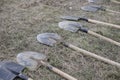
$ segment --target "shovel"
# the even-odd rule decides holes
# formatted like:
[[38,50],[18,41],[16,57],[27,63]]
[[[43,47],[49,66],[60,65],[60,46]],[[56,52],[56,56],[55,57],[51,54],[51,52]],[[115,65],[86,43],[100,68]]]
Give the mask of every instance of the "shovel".
[[[101,0],[88,0],[89,3],[103,3],[105,1]],[[116,0],[112,0],[110,1],[118,4],[120,4],[120,1]]]
[[62,29],[67,30],[72,32],[76,32],[81,31],[92,35],[101,39],[105,40],[118,46],[120,46],[120,43],[111,39],[96,33],[83,27],[80,23],[72,21],[61,21],[63,22],[59,22],[58,26]]
[[82,10],[90,12],[95,12],[100,10],[109,12],[114,13],[120,14],[120,12],[115,11],[108,9],[105,8],[105,7],[98,5],[94,5],[90,4],[92,5],[88,5],[81,7]]
[[5,62],[0,62],[0,80],[15,80],[13,79],[19,78],[23,80],[31,80],[33,79],[26,77],[28,76],[23,75],[22,72],[22,71],[26,68],[14,62],[9,62],[11,61],[7,62],[9,61],[3,61]]
[[105,25],[116,28],[120,29],[120,25],[117,25],[105,22],[95,20],[91,19],[89,19],[81,17],[68,16],[62,16],[61,19],[73,21],[78,21],[82,20],[88,22],[98,24]]
[[[61,37],[57,34],[53,33],[44,33],[37,35],[37,38],[38,42],[39,42],[46,45],[51,46],[54,46],[57,41],[60,41],[60,43],[67,47],[68,47],[78,52],[80,52],[87,56],[88,56],[92,57],[96,59],[104,62],[115,66],[120,68],[120,63],[116,62],[106,58],[100,56],[95,54],[95,53],[90,52],[83,49],[75,46],[71,44],[64,42]],[[51,44],[52,44],[53,45],[51,45]]]
[[103,0],[88,0],[89,3],[103,3]]
[[31,70],[36,70],[37,66],[40,64],[41,64],[46,67],[50,70],[54,72],[67,79],[68,80],[77,80],[77,79],[60,70],[45,62],[43,61],[46,59],[46,55],[45,55],[41,53],[29,51],[24,52],[20,53],[17,55],[17,62],[22,65],[30,69]]

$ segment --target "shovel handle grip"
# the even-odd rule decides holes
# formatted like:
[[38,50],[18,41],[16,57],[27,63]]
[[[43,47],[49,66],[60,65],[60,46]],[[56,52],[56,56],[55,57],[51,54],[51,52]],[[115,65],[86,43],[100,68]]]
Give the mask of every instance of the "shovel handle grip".
[[115,66],[119,68],[120,68],[120,63],[116,62],[106,58],[100,56],[93,53],[80,48],[73,45],[72,44],[64,43],[64,45],[72,49],[82,53],[87,56],[90,56],[94,58],[104,62]]
[[54,72],[67,79],[68,80],[77,80],[77,79],[73,77],[62,71],[56,68],[49,64],[42,61],[41,60],[42,65],[43,65],[47,67]]
[[111,39],[101,35],[89,30],[88,33],[94,36],[107,41],[114,44],[118,46],[120,46],[120,43]]
[[88,18],[88,22],[95,23],[96,24],[100,24],[109,26],[120,29],[120,25],[117,25],[105,22],[95,20],[89,19]]

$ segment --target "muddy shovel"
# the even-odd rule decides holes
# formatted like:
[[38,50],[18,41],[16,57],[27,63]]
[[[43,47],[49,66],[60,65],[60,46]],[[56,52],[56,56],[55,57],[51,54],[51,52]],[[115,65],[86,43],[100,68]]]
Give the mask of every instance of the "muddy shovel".
[[6,61],[3,62],[0,62],[0,80],[14,80],[18,78],[22,79],[23,80],[31,80],[33,79],[29,78],[23,74],[22,75],[22,71],[26,68],[14,62]]
[[118,46],[120,46],[120,43],[111,39],[96,33],[83,27],[84,26],[80,24],[80,23],[72,21],[61,21],[63,22],[59,22],[58,26],[62,29],[67,30],[72,32],[76,32],[81,31],[92,35],[99,38],[107,41]]
[[77,80],[77,79],[60,70],[45,62],[44,62],[46,58],[46,55],[45,55],[41,53],[30,51],[24,51],[26,52],[19,53],[17,56],[17,62],[22,65],[30,69],[31,70],[35,70],[39,67],[37,66],[41,64],[46,67],[50,70],[58,74],[68,80]]
[[108,12],[120,14],[120,12],[111,10],[110,9],[106,9],[106,8],[100,5],[86,5],[80,8],[82,9],[82,10],[90,12],[95,12],[100,10],[103,11],[107,11]]
[[55,44],[55,43],[59,42],[65,46],[70,48],[78,52],[80,52],[87,56],[88,56],[92,57],[96,59],[104,62],[115,66],[120,68],[120,63],[116,62],[106,58],[100,56],[95,54],[95,53],[90,52],[81,48],[75,46],[71,44],[67,43],[64,41],[63,40],[58,34],[52,33],[41,33],[43,34],[38,34],[37,37],[38,42],[39,42],[46,45],[50,46],[54,46]]
[[90,19],[85,18],[81,17],[68,16],[62,16],[61,19],[73,21],[80,21],[81,20],[92,23],[104,25],[116,28],[120,29],[120,25],[117,25],[109,23],[96,20]]

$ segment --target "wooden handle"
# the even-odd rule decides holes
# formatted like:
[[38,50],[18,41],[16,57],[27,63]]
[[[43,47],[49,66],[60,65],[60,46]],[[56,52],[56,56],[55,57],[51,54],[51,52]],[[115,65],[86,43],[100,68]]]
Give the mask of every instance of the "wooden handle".
[[65,78],[69,80],[77,80],[77,79],[73,77],[62,71],[56,68],[49,64],[42,61],[41,60],[41,64],[47,67],[54,72]]
[[95,54],[80,48],[73,45],[72,44],[64,43],[64,45],[72,49],[82,53],[87,56],[90,56],[94,58],[104,62],[115,66],[120,68],[120,63],[113,61],[108,59]]
[[111,10],[110,9],[106,9],[107,12],[112,12],[113,13],[120,14],[120,12]]
[[34,80],[32,78],[28,78],[28,80]]
[[114,44],[118,46],[120,46],[120,43],[109,38],[103,36],[92,31],[88,30],[88,33],[97,37],[107,41]]
[[120,2],[116,0],[110,0],[115,3],[120,4]]
[[120,25],[117,25],[113,24],[100,21],[89,19],[88,18],[88,22],[99,24],[110,26],[116,28],[120,29]]

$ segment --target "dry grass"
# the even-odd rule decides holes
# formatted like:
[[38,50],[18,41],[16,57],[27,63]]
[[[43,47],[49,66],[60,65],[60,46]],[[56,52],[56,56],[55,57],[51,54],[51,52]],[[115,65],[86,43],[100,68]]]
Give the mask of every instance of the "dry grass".
[[[1,53],[0,59],[1,61],[6,60],[11,60],[16,61],[16,56],[19,52],[26,51],[35,51],[39,52],[44,53],[48,56],[48,62],[56,67],[77,78],[80,80],[120,80],[120,69],[100,61],[99,61],[87,56],[85,56],[61,45],[57,45],[53,47],[49,47],[38,43],[36,39],[36,35],[40,33],[47,32],[53,32],[57,33],[62,36],[65,40],[66,41],[71,43],[77,46],[82,48],[113,60],[116,61],[120,62],[120,47],[114,45],[107,42],[94,37],[94,36],[80,32],[78,33],[73,33],[59,29],[58,26],[58,22],[63,20],[59,19],[59,17],[63,15],[85,16],[90,18],[109,22],[113,23],[118,24],[120,25],[120,15],[100,11],[95,13],[81,11],[79,7],[87,3],[83,0],[5,0],[2,2],[3,0],[0,0],[0,12],[0,55]],[[94,31],[111,38],[117,41],[120,41],[120,30],[115,29],[108,26],[104,26],[93,24],[82,22],[80,22],[88,28]],[[31,77],[35,80],[64,80],[59,76],[48,70],[42,66],[37,70],[35,71],[26,71],[26,74]],[[117,10],[115,11],[120,11],[120,6],[112,3],[107,2],[107,3],[102,4],[105,6],[110,9]]]

